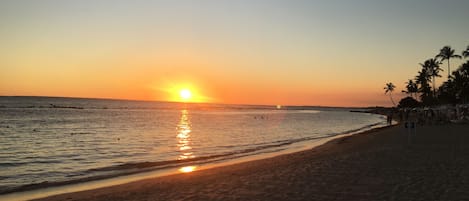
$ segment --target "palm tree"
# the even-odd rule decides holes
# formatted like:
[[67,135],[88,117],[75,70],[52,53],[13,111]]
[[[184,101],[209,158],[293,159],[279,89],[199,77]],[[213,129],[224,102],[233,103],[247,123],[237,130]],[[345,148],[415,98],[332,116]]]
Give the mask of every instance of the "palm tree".
[[462,54],[464,58],[469,57],[469,44],[466,49],[466,50],[463,51]]
[[461,59],[462,57],[460,55],[456,55],[454,52],[456,51],[449,46],[444,46],[440,51],[440,52],[437,56],[436,54],[436,58],[441,58],[441,61],[447,60],[448,64],[448,79],[450,76],[450,59],[453,58],[457,58]]
[[463,91],[465,87],[465,77],[462,71],[454,71],[453,74],[452,78],[454,85],[453,83],[454,93],[453,95],[457,97],[455,98],[460,98],[464,95]]
[[469,99],[469,61],[465,61],[467,62],[463,64],[456,70],[458,71],[453,72],[453,76],[456,92],[457,97],[459,98],[461,103],[466,104]]
[[417,93],[418,91],[418,87],[416,82],[415,82],[411,79],[409,79],[407,83],[406,81],[407,86],[406,84],[406,90],[402,90],[402,92],[409,94],[411,98],[412,97],[413,99],[413,95]]
[[421,101],[425,103],[427,103],[431,93],[431,88],[429,84],[431,77],[427,71],[429,71],[425,68],[421,68],[423,69],[417,73],[419,74],[415,77],[416,84],[418,85],[418,92],[420,92],[421,93],[420,98]]
[[386,83],[385,88],[384,86],[385,92],[386,95],[389,91],[389,94],[391,101],[395,107],[396,105],[392,97],[392,92],[394,91],[395,87],[395,85],[393,83],[389,82],[390,83]]
[[422,64],[421,62],[420,64],[426,71],[430,77],[431,76],[433,78],[432,82],[433,86],[433,96],[434,98],[436,94],[435,81],[435,77],[441,77],[441,75],[439,75],[439,72],[443,70],[439,67],[440,62],[433,58],[432,59],[428,59]]
[[466,63],[462,64],[458,69],[453,72],[449,80],[442,85],[439,90],[440,96],[450,103],[461,103],[466,104],[469,97],[469,61],[466,61]]

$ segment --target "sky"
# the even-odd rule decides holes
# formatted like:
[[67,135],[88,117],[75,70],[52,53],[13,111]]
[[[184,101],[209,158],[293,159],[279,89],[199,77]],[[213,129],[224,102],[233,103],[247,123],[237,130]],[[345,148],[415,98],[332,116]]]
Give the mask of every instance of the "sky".
[[[240,104],[347,106],[390,106],[391,102],[383,89],[386,82],[393,82],[397,87],[394,93],[396,101],[403,96],[401,92],[407,80],[415,77],[420,68],[419,63],[436,55],[443,46],[449,45],[460,54],[469,44],[469,0],[395,0],[391,1],[377,0],[309,0],[238,0],[234,1],[212,0],[185,1],[179,0],[156,1],[86,0],[77,1],[63,0],[49,1],[1,0],[0,8],[0,95],[83,97],[170,101],[181,101],[179,90],[189,89],[193,95],[189,101]],[[454,70],[463,60],[450,62]],[[436,82],[445,81],[445,75]]]

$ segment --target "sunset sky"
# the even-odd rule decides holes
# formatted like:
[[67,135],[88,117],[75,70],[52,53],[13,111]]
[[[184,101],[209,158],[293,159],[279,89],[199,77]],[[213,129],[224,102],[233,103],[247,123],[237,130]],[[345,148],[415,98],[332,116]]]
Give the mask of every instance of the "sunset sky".
[[[396,101],[408,78],[414,78],[420,68],[418,64],[436,55],[442,46],[451,45],[459,55],[469,44],[469,0],[397,0],[387,1],[367,0],[293,1],[259,0],[127,1],[113,0],[103,1],[67,0],[47,1],[1,0],[0,8],[0,95],[21,95],[112,98],[147,100],[178,101],[179,91],[189,89],[193,95],[191,101],[244,104],[317,105],[328,106],[387,106],[391,104],[383,89],[386,82],[393,82],[396,86]],[[462,60],[453,60],[452,70],[461,64]]]

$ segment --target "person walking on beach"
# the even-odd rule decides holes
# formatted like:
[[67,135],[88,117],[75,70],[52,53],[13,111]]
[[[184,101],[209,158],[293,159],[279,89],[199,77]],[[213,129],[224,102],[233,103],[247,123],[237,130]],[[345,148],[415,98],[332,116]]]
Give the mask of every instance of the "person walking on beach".
[[418,116],[418,112],[416,109],[412,109],[412,110],[407,111],[406,115],[406,119],[404,125],[404,129],[405,127],[408,138],[408,144],[409,144],[413,141],[412,139],[416,137],[417,133],[417,126]]
[[388,113],[387,118],[387,124],[390,125],[392,124],[392,120],[393,116],[392,118],[393,114],[393,111],[392,110]]

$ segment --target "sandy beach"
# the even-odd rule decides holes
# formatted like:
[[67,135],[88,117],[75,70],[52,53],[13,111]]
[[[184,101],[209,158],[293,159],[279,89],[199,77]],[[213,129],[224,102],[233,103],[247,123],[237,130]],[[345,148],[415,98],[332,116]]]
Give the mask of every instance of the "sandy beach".
[[49,197],[40,200],[469,200],[469,149],[467,145],[469,141],[469,125],[440,125],[419,127],[416,135],[409,144],[405,128],[400,125],[392,127],[377,129],[360,134],[337,139],[314,149],[276,157],[194,172],[144,180],[126,184],[98,189]]

